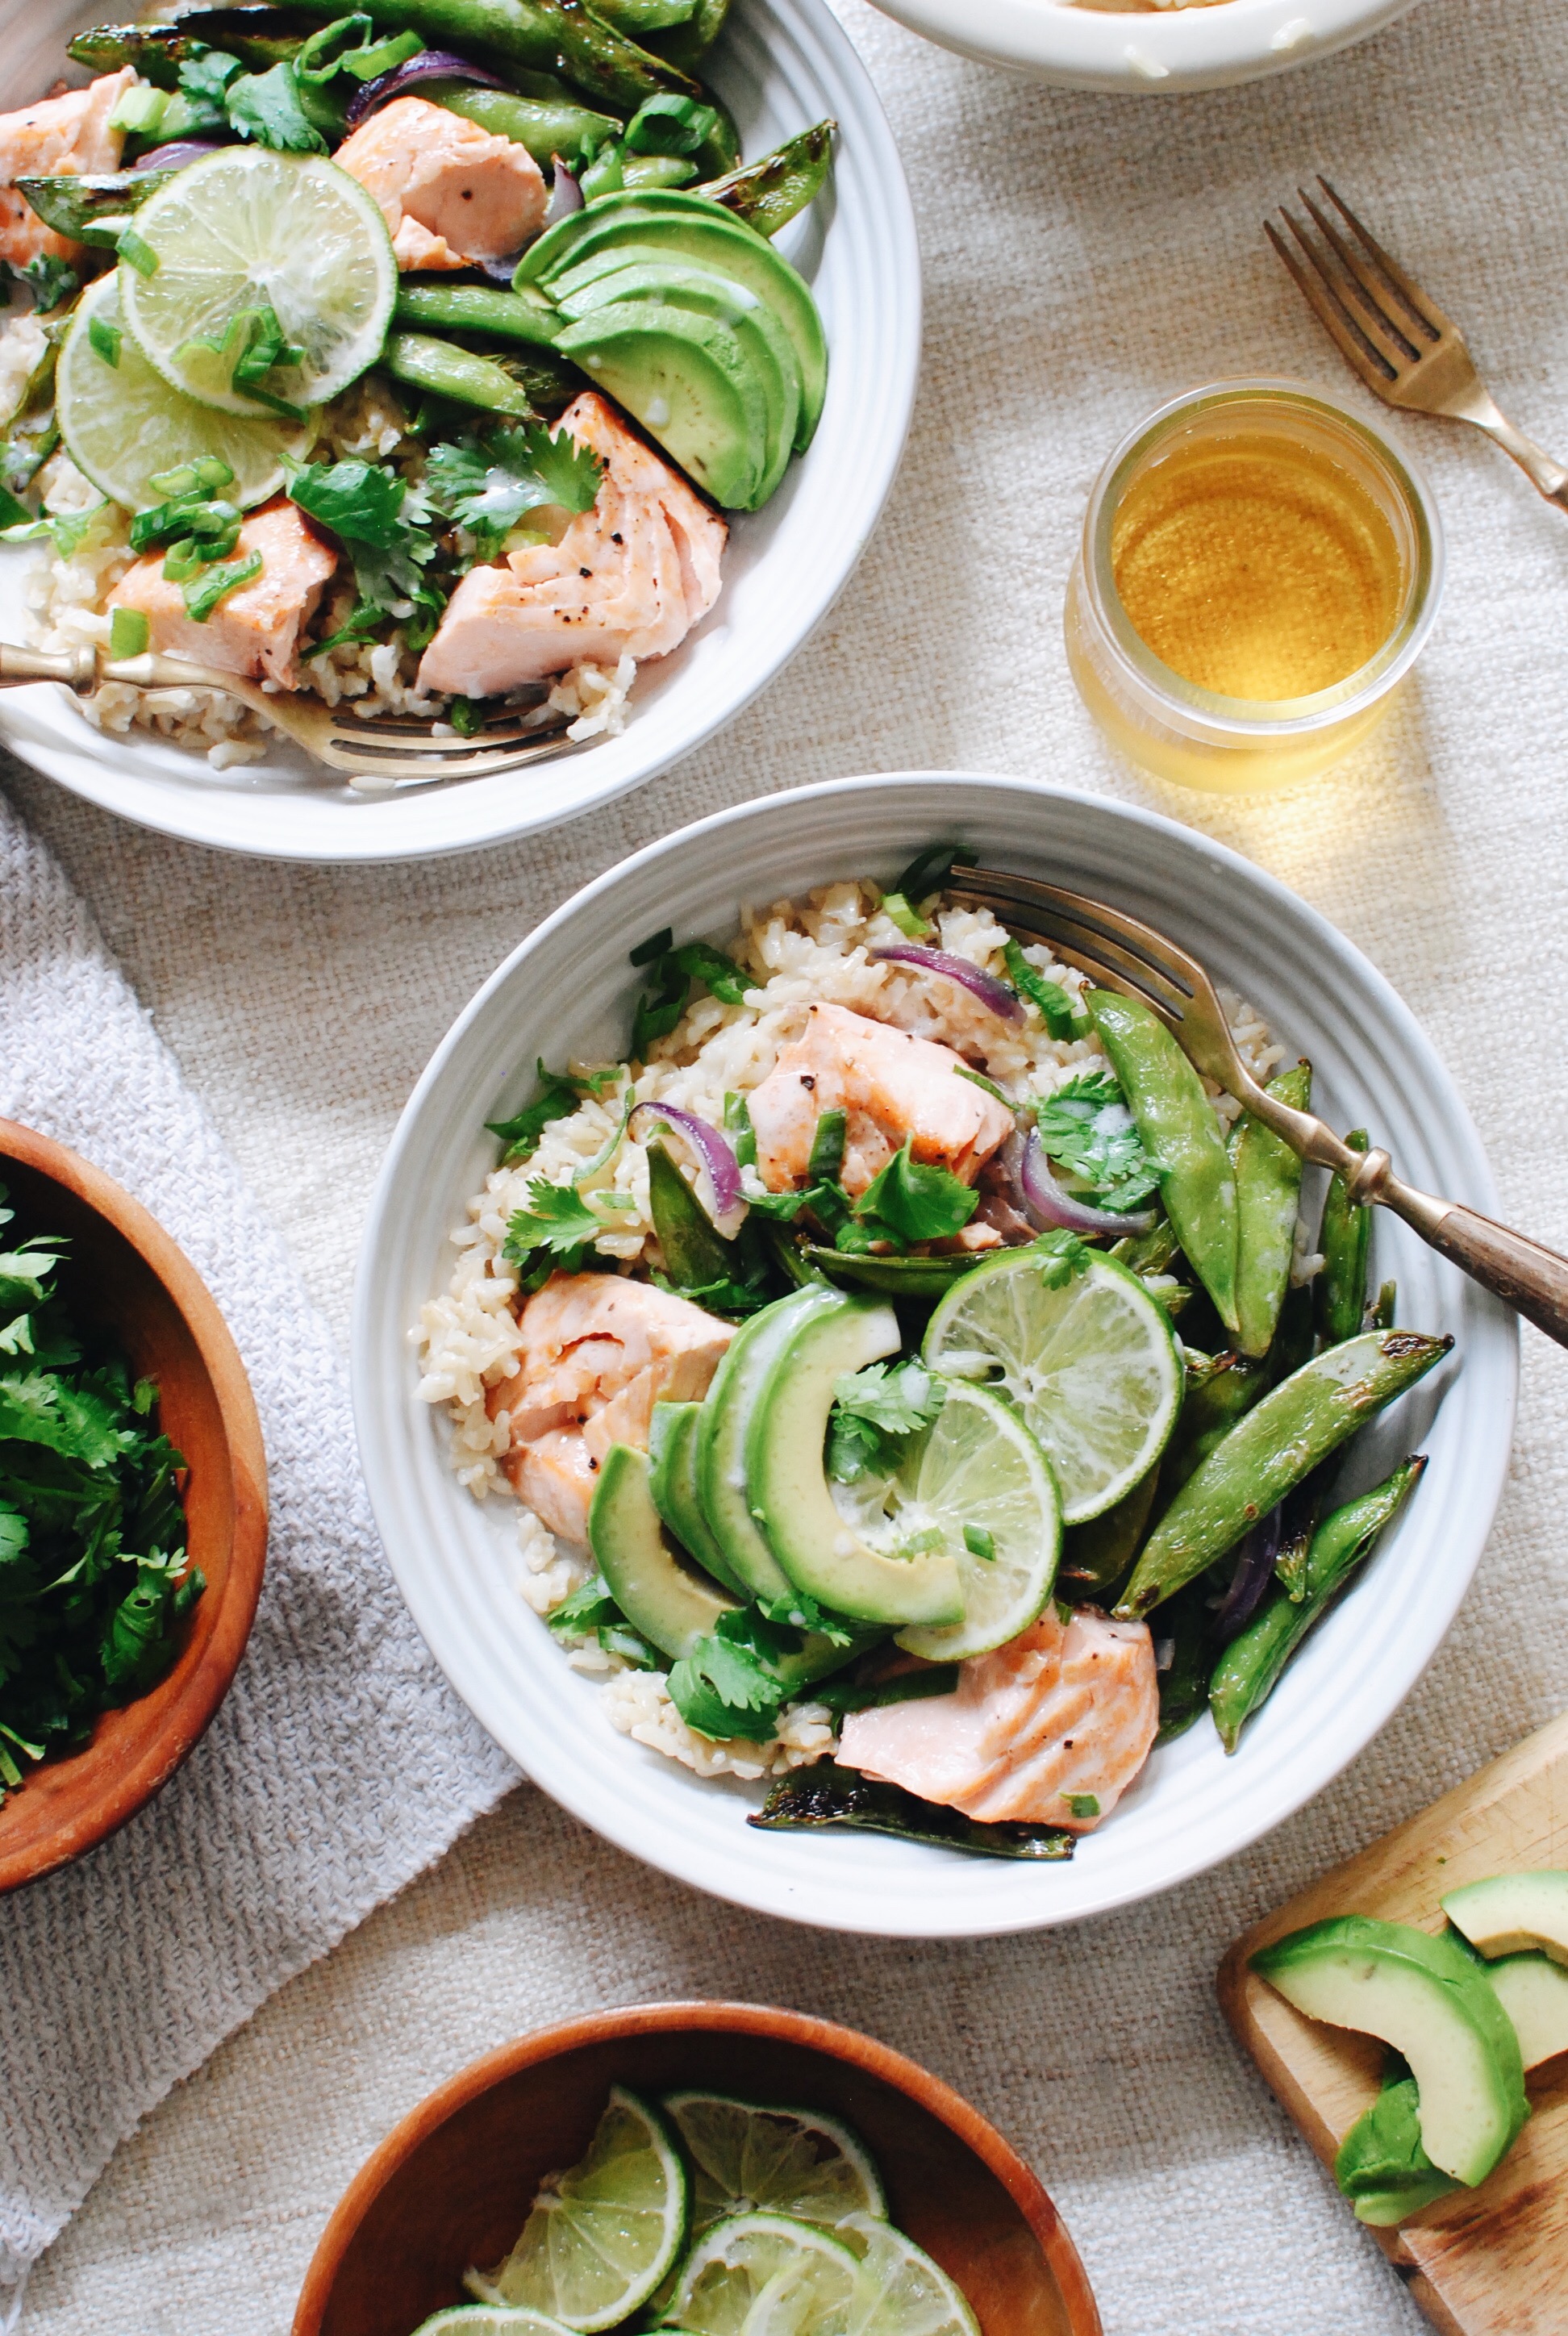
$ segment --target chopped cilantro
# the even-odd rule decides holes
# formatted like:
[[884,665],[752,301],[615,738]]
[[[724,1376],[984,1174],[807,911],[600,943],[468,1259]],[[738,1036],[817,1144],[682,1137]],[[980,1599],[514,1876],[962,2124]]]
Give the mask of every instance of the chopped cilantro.
[[[857,1626],[824,1609],[804,1593],[793,1591],[788,1596],[761,1603],[756,1611],[775,1626],[822,1636],[839,1648],[853,1645],[857,1633]],[[785,1651],[797,1651],[793,1646]]]
[[[81,278],[77,271],[63,260],[46,254],[40,254],[21,271],[32,289],[36,312],[41,315],[50,313],[74,301],[81,288]],[[98,341],[93,337],[93,346],[98,347]],[[94,328],[90,326],[90,338]]]
[[561,1637],[588,1636],[601,1627],[623,1623],[625,1619],[602,1574],[597,1574],[547,1616],[548,1627]]
[[303,109],[293,65],[285,59],[260,74],[243,74],[230,80],[224,93],[229,122],[238,134],[278,151],[326,153],[326,141],[310,122]]
[[1071,1815],[1077,1819],[1091,1819],[1100,1815],[1100,1802],[1095,1794],[1066,1794],[1061,1796],[1066,1801]]
[[671,930],[667,928],[645,940],[629,953],[632,966],[648,970],[650,988],[639,998],[634,1017],[632,1053],[635,1059],[646,1062],[652,1046],[675,1029],[684,1013],[693,980],[702,981],[724,1004],[742,1004],[750,981],[747,974],[723,952],[699,940],[673,949]]
[[179,66],[178,89],[194,103],[209,104],[219,120],[226,90],[242,71],[241,60],[219,49],[203,49],[200,54],[187,56]]
[[1012,984],[1025,1001],[1033,1004],[1040,1014],[1049,1036],[1057,1041],[1071,1038],[1082,1016],[1066,988],[1042,975],[1028,962],[1019,943],[1009,936],[1003,953]]
[[[689,1657],[677,1662],[669,1673],[669,1693],[677,1711],[696,1731],[718,1741],[736,1737],[763,1742],[774,1734],[785,1690],[755,1645],[755,1618],[740,1609],[735,1615],[723,1615],[714,1634],[700,1638]],[[735,1626],[735,1636],[726,1626]]]
[[434,508],[478,538],[482,550],[493,550],[528,511],[556,507],[574,515],[592,509],[605,466],[591,448],[578,447],[567,433],[553,436],[541,423],[496,423],[431,449],[425,485]]
[[854,1204],[855,1218],[874,1237],[890,1237],[903,1243],[950,1237],[968,1222],[978,1206],[978,1193],[940,1165],[920,1163],[912,1158],[911,1140],[908,1140]]
[[834,1403],[830,1417],[826,1462],[828,1474],[842,1483],[854,1483],[869,1472],[891,1474],[900,1460],[901,1439],[931,1426],[942,1407],[945,1391],[919,1361],[912,1358],[895,1365],[875,1364],[858,1373],[842,1373],[834,1380]]
[[509,1222],[504,1253],[510,1261],[521,1265],[541,1251],[555,1258],[564,1258],[596,1240],[603,1228],[602,1221],[588,1204],[573,1184],[559,1185],[536,1178],[528,1185],[528,1208],[514,1212]]
[[817,1120],[809,1158],[807,1174],[812,1184],[825,1181],[837,1181],[841,1176],[846,1143],[847,1114],[841,1108],[823,1112]]
[[958,844],[938,843],[919,853],[895,881],[892,891],[915,905],[946,887],[954,869],[976,865],[976,853]]
[[503,1144],[503,1165],[525,1162],[537,1148],[546,1127],[554,1121],[570,1115],[583,1099],[585,1089],[599,1095],[599,1082],[614,1077],[614,1073],[595,1074],[587,1081],[548,1070],[541,1057],[535,1062],[539,1091],[531,1102],[506,1122],[486,1124],[488,1130]]
[[297,471],[287,487],[289,499],[314,519],[346,540],[385,550],[396,546],[406,530],[403,516],[407,485],[398,472],[381,465],[353,458],[326,464],[308,464]]
[[1063,1229],[1040,1235],[1031,1246],[1032,1253],[1037,1257],[1042,1282],[1049,1289],[1062,1289],[1076,1275],[1086,1270],[1092,1252],[1077,1235]]
[[1035,1105],[1035,1118],[1041,1144],[1048,1157],[1094,1194],[1095,1204],[1115,1209],[1133,1208],[1156,1191],[1158,1178],[1113,1075],[1101,1069],[1079,1074]]
[[119,233],[116,244],[117,256],[144,277],[150,278],[157,273],[160,265],[157,254],[134,228],[129,225]]

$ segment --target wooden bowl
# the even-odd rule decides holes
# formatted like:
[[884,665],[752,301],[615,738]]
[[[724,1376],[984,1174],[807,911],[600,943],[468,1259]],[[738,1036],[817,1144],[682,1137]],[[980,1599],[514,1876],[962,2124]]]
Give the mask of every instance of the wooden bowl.
[[208,1582],[187,1621],[185,1643],[166,1678],[134,1702],[102,1716],[86,1747],[34,1767],[0,1809],[0,1893],[9,1892],[57,1870],[108,1837],[159,1791],[184,1761],[217,1711],[239,1665],[255,1614],[262,1580],[267,1534],[265,1458],[258,1420],[241,1358],[209,1293],[187,1258],[137,1202],[90,1163],[47,1137],[0,1118],[0,1177],[24,1231],[67,1233],[72,1245],[59,1283],[76,1316],[113,1326],[139,1374],[157,1380],[161,1425],[189,1465],[185,1494],[190,1554]]
[[618,2009],[532,2033],[472,2064],[414,2109],[375,2152],[336,2207],[307,2272],[292,2336],[408,2336],[431,2312],[465,2300],[461,2277],[469,2263],[496,2262],[516,2240],[543,2175],[580,2159],[614,2081],[654,2092],[687,2086],[823,2110],[848,2120],[865,2138],[884,2176],[891,2217],[945,2268],[969,2299],[986,2336],[1100,2336],[1101,2321],[1078,2254],[1041,2183],[989,2124],[948,2086],[872,2038],[794,2011],[715,2000]]

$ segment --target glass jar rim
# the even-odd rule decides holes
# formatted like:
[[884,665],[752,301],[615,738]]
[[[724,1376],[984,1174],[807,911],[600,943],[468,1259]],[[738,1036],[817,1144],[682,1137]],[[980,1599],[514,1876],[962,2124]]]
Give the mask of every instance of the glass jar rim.
[[[1183,728],[1195,720],[1208,733],[1232,736],[1238,744],[1288,738],[1349,718],[1388,692],[1409,670],[1431,630],[1441,598],[1445,564],[1442,524],[1436,502],[1422,471],[1392,439],[1330,392],[1283,377],[1243,377],[1210,383],[1170,399],[1126,433],[1106,460],[1095,483],[1084,521],[1081,568],[1086,594],[1107,647],[1139,696]],[[1416,552],[1407,605],[1388,638],[1368,661],[1332,687],[1294,699],[1253,701],[1229,696],[1188,681],[1156,656],[1133,627],[1115,586],[1110,558],[1111,526],[1133,466],[1186,417],[1251,401],[1321,418],[1351,436],[1384,475],[1408,517]]]

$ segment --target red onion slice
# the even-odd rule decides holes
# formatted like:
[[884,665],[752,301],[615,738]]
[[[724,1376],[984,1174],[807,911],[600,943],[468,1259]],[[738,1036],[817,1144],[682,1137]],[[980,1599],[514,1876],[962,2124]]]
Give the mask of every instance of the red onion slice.
[[[683,1142],[699,1167],[698,1195],[713,1220],[716,1228],[726,1240],[734,1240],[747,1212],[740,1169],[732,1147],[721,1133],[693,1113],[658,1103],[641,1103],[631,1114],[630,1128],[634,1137],[660,1123]],[[701,1191],[704,1177],[710,1190]]]
[[1057,1182],[1037,1130],[1031,1130],[1022,1144],[1015,1134],[1003,1156],[1013,1153],[1012,1168],[1027,1212],[1040,1230],[1065,1229],[1076,1231],[1118,1236],[1147,1232],[1155,1222],[1154,1212],[1118,1212],[1096,1209],[1067,1194]]
[[956,954],[913,944],[900,944],[872,950],[873,959],[908,964],[949,978],[966,988],[1003,1020],[1017,1024],[1024,1019],[1024,1007],[1014,992],[1003,982]]
[[1240,1544],[1234,1575],[1215,1618],[1215,1628],[1222,1642],[1235,1638],[1251,1619],[1272,1578],[1282,1539],[1283,1504],[1280,1504],[1254,1525]]
[[560,154],[551,154],[553,178],[551,192],[543,224],[544,229],[548,229],[560,219],[584,208],[584,200],[579,180]]
[[353,132],[373,112],[421,82],[435,79],[460,80],[472,84],[505,90],[507,83],[498,75],[452,52],[427,49],[356,89],[346,111],[346,131]]
[[171,141],[143,153],[130,168],[135,173],[155,170],[179,170],[211,153],[221,151],[220,141],[182,140]]

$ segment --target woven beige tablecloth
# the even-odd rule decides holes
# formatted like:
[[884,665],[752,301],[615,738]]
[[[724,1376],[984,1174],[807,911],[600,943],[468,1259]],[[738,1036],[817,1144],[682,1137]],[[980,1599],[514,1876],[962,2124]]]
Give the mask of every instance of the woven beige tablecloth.
[[[1109,444],[1160,398],[1209,377],[1270,371],[1349,385],[1260,236],[1261,217],[1309,171],[1327,169],[1466,326],[1495,390],[1524,427],[1568,451],[1568,0],[1432,0],[1366,47],[1240,92],[1164,102],[1063,96],[950,57],[842,0],[899,137],[919,213],[928,297],[924,377],[907,462],[873,547],[830,623],[748,715],[686,769],[588,822],[475,861],[315,874],[215,857],[135,832],[9,766],[5,783],[63,861],[341,1334],[364,1200],[399,1107],[447,1021],[530,924],[580,881],[679,822],[767,790],[861,770],[939,764],[1032,775],[1157,804],[1248,852],[1320,906],[1380,964],[1425,1019],[1490,1144],[1507,1216],[1568,1247],[1568,943],[1563,917],[1568,525],[1484,442],[1442,424],[1409,424],[1449,529],[1448,601],[1417,683],[1380,737],[1340,774],[1288,799],[1239,804],[1156,791],[1111,762],[1073,696],[1059,640],[1061,599],[1087,488]],[[1420,2324],[1395,2281],[1228,2039],[1212,1997],[1213,1966],[1240,1927],[1568,1701],[1568,1608],[1561,1530],[1568,1473],[1568,1360],[1528,1332],[1514,1477],[1472,1595],[1432,1670],[1384,1735],[1320,1800],[1243,1859],[1145,1908],[1062,1933],[952,1946],[858,1942],[764,1922],[704,1900],[629,1862],[524,1786],[432,1872],[275,1999],[126,2145],[33,2280],[24,2326],[37,2336],[254,2336],[286,2329],[303,2266],[341,2185],[393,2120],[465,2059],[531,2025],[616,2000],[722,1990],[812,2008],[867,2028],[926,2061],[974,2098],[1031,2157],[1068,2217],[1115,2336],[1362,2336]]]

